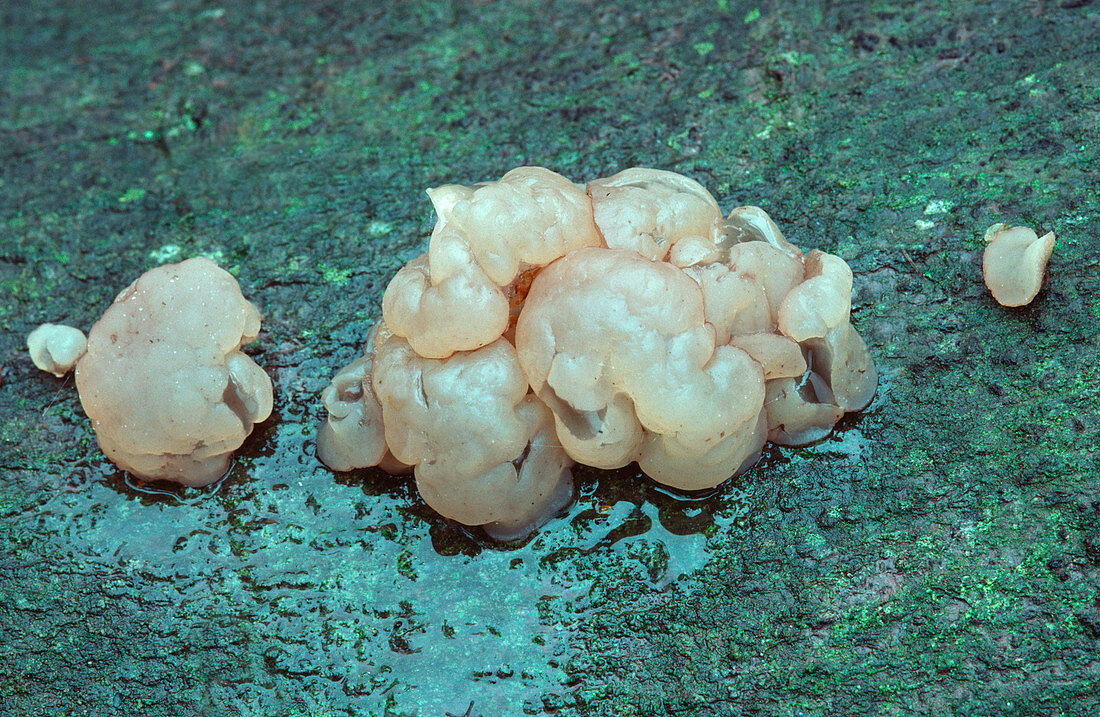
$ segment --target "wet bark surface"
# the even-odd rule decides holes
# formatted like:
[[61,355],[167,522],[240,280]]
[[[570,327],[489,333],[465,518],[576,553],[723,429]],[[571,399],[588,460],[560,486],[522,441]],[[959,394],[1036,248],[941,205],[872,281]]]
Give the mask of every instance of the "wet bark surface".
[[[1100,277],[1100,5],[1086,1],[777,4],[650,2],[643,8],[586,3],[138,3],[9,3],[0,9],[0,684],[0,713],[18,715],[477,715],[1096,714],[1100,681]],[[541,164],[581,182],[637,164],[680,171],[708,186],[723,207],[762,205],[796,244],[840,254],[855,271],[853,322],[867,340],[883,378],[874,403],[817,446],[769,449],[760,465],[706,497],[672,496],[630,471],[578,471],[578,501],[524,545],[498,546],[433,514],[407,481],[370,470],[334,476],[312,456],[321,387],[357,354],[390,275],[424,249],[434,220],[424,187],[496,178],[518,164]],[[119,291],[149,267],[202,254],[232,271],[264,315],[263,333],[247,350],[274,378],[276,412],[242,447],[226,480],[211,489],[190,491],[138,484],[102,457],[71,382],[34,370],[22,342],[44,320],[89,328]],[[981,281],[982,232],[1001,220],[1058,234],[1044,289],[1030,306],[1009,310],[994,303]]]

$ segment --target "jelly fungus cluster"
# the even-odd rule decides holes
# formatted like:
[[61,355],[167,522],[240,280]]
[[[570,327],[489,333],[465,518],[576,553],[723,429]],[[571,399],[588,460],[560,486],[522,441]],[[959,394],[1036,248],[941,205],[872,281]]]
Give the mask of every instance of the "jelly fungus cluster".
[[366,338],[364,354],[338,373],[321,397],[329,413],[316,440],[318,457],[335,471],[377,465],[392,473],[413,471],[422,498],[439,513],[503,540],[526,536],[571,500],[573,463],[611,469],[635,462],[654,480],[680,490],[710,489],[753,464],[766,441],[795,446],[824,438],[846,412],[864,409],[876,390],[877,374],[866,345],[850,323],[852,272],[841,258],[816,250],[805,253],[787,241],[764,210],[746,205],[723,216],[715,199],[698,182],[671,172],[636,167],[582,186],[541,167],[521,167],[494,182],[471,186],[448,185],[427,191],[438,217],[427,252],[413,259],[393,277],[383,297],[382,317]]

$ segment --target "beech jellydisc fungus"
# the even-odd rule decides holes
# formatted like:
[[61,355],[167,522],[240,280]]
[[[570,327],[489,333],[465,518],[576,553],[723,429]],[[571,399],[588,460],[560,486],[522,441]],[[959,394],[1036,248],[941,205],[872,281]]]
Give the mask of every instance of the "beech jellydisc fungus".
[[573,462],[613,469],[635,462],[654,480],[685,491],[714,487],[753,464],[767,440],[794,446],[824,438],[845,412],[863,409],[874,395],[878,376],[865,343],[849,322],[853,274],[841,258],[815,250],[806,254],[788,242],[763,209],[739,206],[724,218],[714,198],[698,182],[668,171],[636,168],[580,186],[544,168],[526,167],[509,171],[501,180],[471,187],[449,185],[428,192],[439,217],[427,251],[398,272],[382,297],[383,316],[367,338],[364,354],[338,373],[321,397],[329,413],[318,434],[317,456],[335,471],[377,465],[390,472],[413,472],[421,495],[439,513],[505,540],[529,534],[571,500]]
[[[121,292],[88,334],[86,350],[75,362],[76,382],[82,405],[91,420],[100,447],[115,464],[141,478],[170,480],[197,487],[212,483],[226,472],[232,452],[239,448],[256,423],[265,420],[272,410],[272,382],[265,372],[239,349],[257,337],[261,318],[255,306],[243,298],[236,279],[207,258],[193,258],[178,264],[154,267]],[[28,341],[34,356],[37,338],[33,332]]]
[[983,255],[983,278],[995,300],[1002,305],[1012,307],[1025,305],[1031,302],[1039,292],[1047,263],[1053,250],[1055,236],[1052,231],[1040,237],[1030,228],[1020,226],[1010,228],[1006,225],[999,223],[988,228],[985,234],[986,248]]

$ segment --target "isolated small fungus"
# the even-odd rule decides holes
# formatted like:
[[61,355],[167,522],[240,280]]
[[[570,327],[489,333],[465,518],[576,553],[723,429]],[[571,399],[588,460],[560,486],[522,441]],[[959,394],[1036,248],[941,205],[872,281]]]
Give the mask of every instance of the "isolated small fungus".
[[799,445],[825,437],[845,412],[863,409],[873,397],[878,378],[867,347],[850,323],[852,272],[841,258],[816,250],[806,254],[789,242],[762,208],[740,206],[723,218],[715,199],[696,181],[668,171],[636,168],[590,182],[585,190],[543,168],[520,168],[493,182],[471,187],[452,185],[428,191],[439,217],[427,253],[413,260],[392,279],[383,298],[383,316],[367,340],[363,355],[338,373],[322,397],[329,414],[318,433],[317,456],[335,471],[374,465],[396,471],[411,465],[423,500],[443,515],[503,539],[525,536],[551,517],[572,495],[572,462],[610,469],[636,462],[652,479],[681,490],[710,489],[755,463],[766,440]]
[[988,228],[984,237],[986,243],[982,267],[984,281],[996,301],[1002,305],[1012,307],[1025,305],[1031,302],[1040,290],[1045,269],[1054,247],[1055,236],[1052,231],[1040,237],[1032,229],[1020,226],[1009,228],[1006,224],[998,223]]
[[85,335],[78,329],[68,326],[45,323],[33,330],[27,337],[27,346],[35,367],[61,377],[70,372],[86,349],[87,343]]
[[192,486],[205,486],[225,474],[232,452],[239,447],[257,422],[263,421],[272,411],[272,382],[265,372],[239,349],[257,337],[261,318],[255,306],[243,298],[236,279],[207,258],[194,258],[183,262],[150,269],[120,294],[88,334],[87,350],[76,364],[76,382],[82,404],[91,421],[100,447],[115,464],[141,478],[169,480]]

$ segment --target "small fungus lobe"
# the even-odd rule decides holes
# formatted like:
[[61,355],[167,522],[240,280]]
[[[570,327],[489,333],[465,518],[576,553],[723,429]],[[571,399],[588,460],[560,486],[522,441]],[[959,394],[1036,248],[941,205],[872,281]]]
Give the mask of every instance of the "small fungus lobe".
[[1046,266],[1053,250],[1055,239],[1054,233],[1050,232],[1040,237],[1032,229],[1020,226],[1009,228],[1006,224],[998,223],[988,228],[985,234],[986,247],[983,256],[983,277],[986,285],[996,301],[1002,305],[1012,307],[1026,305],[1034,299],[1040,290]]
[[68,326],[45,323],[33,330],[27,337],[27,346],[35,367],[61,377],[71,371],[86,350],[87,342],[85,335],[78,329]]

